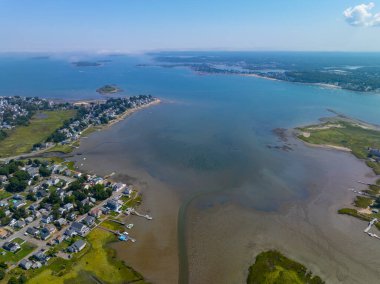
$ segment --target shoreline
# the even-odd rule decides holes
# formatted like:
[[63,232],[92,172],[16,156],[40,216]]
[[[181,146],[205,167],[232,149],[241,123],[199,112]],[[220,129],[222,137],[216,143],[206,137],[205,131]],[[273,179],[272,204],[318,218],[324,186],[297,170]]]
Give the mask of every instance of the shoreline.
[[325,83],[298,82],[296,81],[283,80],[269,77],[257,74],[234,73],[217,73],[207,72],[195,71],[190,67],[186,67],[185,65],[185,68],[189,68],[191,70],[196,74],[201,75],[221,75],[234,76],[251,77],[273,81],[280,82],[285,82],[295,84],[305,85],[319,87],[325,89],[338,90],[342,90],[350,92],[358,93],[363,94],[370,94],[379,95],[380,93],[380,92],[372,91],[365,91],[353,90],[349,89],[339,86],[331,84]]
[[[0,161],[8,161],[12,159],[17,159],[39,157],[47,154],[50,155],[54,155],[54,153],[57,153],[66,155],[71,153],[80,146],[82,139],[89,137],[82,134],[79,139],[74,141],[66,146],[71,148],[71,150],[67,152],[64,151],[54,150],[55,147],[60,146],[59,144],[54,145],[44,149],[33,152],[29,152],[15,156],[7,157],[0,158]],[[97,131],[102,131],[112,126],[117,123],[122,121],[126,118],[134,113],[149,107],[163,103],[160,99],[156,98],[155,100],[147,104],[131,109],[126,110],[125,112],[121,114],[116,118],[105,125],[96,125],[98,126],[91,125],[82,131],[82,133],[89,130],[94,129]],[[99,102],[103,100],[83,100],[76,103],[72,103],[75,105],[79,105],[88,104],[92,102]]]

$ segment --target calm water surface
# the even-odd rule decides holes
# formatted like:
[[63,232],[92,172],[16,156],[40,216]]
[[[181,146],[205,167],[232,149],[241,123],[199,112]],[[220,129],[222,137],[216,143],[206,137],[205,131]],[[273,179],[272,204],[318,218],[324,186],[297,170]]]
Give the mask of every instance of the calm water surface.
[[[135,114],[126,120],[104,131],[96,133],[84,140],[79,150],[87,159],[78,156],[83,169],[101,174],[116,172],[118,178],[134,182],[143,190],[145,201],[141,210],[150,210],[155,219],[150,223],[135,219],[137,243],[132,245],[118,244],[119,256],[156,283],[174,283],[178,281],[196,283],[244,283],[248,265],[261,249],[278,248],[308,265],[331,283],[358,283],[358,279],[372,281],[380,276],[378,270],[380,250],[370,248],[379,242],[368,238],[359,230],[366,224],[335,214],[336,208],[349,202],[352,197],[346,190],[357,179],[371,178],[370,172],[363,164],[346,154],[307,148],[291,138],[292,152],[270,149],[266,145],[283,145],[272,131],[275,127],[289,128],[314,122],[325,116],[331,116],[329,109],[380,125],[380,95],[366,94],[238,76],[200,76],[188,70],[134,66],[148,58],[117,57],[53,56],[49,59],[31,59],[29,55],[19,56],[9,55],[0,57],[0,95],[20,95],[75,99],[100,98],[94,90],[104,84],[118,84],[128,94],[149,93],[164,100],[162,104]],[[100,67],[76,67],[69,63],[74,60],[93,60],[112,59]],[[354,245],[361,249],[348,251]],[[363,257],[365,264],[356,261]]]

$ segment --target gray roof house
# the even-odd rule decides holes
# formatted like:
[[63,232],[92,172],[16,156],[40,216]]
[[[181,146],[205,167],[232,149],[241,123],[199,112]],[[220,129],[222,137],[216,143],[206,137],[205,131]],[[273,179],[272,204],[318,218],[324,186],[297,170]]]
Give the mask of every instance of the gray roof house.
[[83,223],[84,223],[88,226],[92,226],[95,222],[95,218],[91,216],[87,215],[89,216],[87,216],[83,219]]
[[33,263],[30,261],[26,259],[23,259],[19,264],[20,267],[26,270],[29,270],[32,266]]
[[78,235],[83,236],[87,233],[89,232],[89,228],[85,225],[81,223],[77,222],[73,222],[70,228],[71,229],[75,231]]
[[69,247],[68,246],[68,251],[71,252],[79,252],[85,248],[86,244],[86,242],[82,240],[79,240],[77,241]]

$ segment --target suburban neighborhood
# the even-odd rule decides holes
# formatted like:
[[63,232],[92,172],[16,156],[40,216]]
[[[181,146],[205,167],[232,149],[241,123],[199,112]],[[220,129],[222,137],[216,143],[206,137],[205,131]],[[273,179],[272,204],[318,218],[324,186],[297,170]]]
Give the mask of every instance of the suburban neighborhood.
[[[105,219],[120,223],[117,218],[121,213],[126,215],[136,212],[127,205],[130,201],[139,203],[139,194],[126,184],[109,180],[95,175],[84,174],[74,169],[72,162],[55,162],[37,159],[33,160],[29,159],[25,161],[11,161],[0,167],[0,178],[1,182],[0,191],[2,198],[0,202],[0,248],[0,260],[7,264],[8,270],[18,266],[25,270],[36,269],[46,264],[52,257],[59,257],[70,259],[72,255],[82,251],[87,245],[86,236]],[[127,233],[112,232],[120,236],[119,240],[128,240]]]

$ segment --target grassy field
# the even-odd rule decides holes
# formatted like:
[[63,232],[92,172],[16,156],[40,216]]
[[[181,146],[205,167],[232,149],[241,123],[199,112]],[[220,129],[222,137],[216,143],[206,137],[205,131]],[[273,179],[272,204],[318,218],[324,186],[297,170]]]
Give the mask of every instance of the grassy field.
[[69,119],[75,115],[75,110],[59,110],[57,111],[44,111],[39,113],[32,118],[28,126],[19,126],[14,129],[10,131],[8,137],[0,142],[0,157],[4,157],[17,155],[29,152],[34,144],[44,141],[47,137],[57,129],[63,125],[63,121]]
[[366,208],[370,206],[373,202],[373,199],[361,196],[357,196],[355,200],[354,201],[355,206],[361,208]]
[[324,283],[319,276],[314,276],[309,272],[308,272],[306,267],[301,264],[287,258],[277,251],[268,251],[257,255],[255,263],[249,269],[249,274],[247,280],[247,284],[259,284],[263,283],[268,284],[273,284],[277,283],[286,284],[302,284],[306,283],[311,284],[317,284]]
[[[16,263],[21,260],[35,250],[36,247],[32,244],[27,242],[25,242],[21,245],[21,249],[19,250],[15,253],[7,251],[3,249],[0,249],[0,262],[6,262],[10,264],[12,264]],[[21,243],[20,238],[19,240],[15,240],[16,242]],[[1,253],[5,252],[5,254],[4,255]]]
[[63,154],[71,153],[74,149],[74,147],[70,145],[57,145],[53,147],[48,150],[47,152],[56,152],[65,153]]
[[[339,146],[349,148],[355,156],[361,159],[366,159],[368,154],[367,147],[380,148],[380,131],[369,129],[359,126],[355,123],[351,123],[346,121],[338,121],[334,123],[329,122],[316,126],[312,126],[298,129],[304,132],[310,133],[310,137],[306,137],[303,135],[298,135],[299,138],[311,144]],[[328,128],[328,126],[333,124],[341,126],[337,127]]]
[[137,283],[141,284],[146,283],[141,275],[125,265],[122,261],[117,260],[113,249],[109,248],[108,244],[116,240],[115,236],[100,229],[94,229],[86,238],[89,245],[81,252],[76,255],[70,260],[66,260],[59,258],[52,259],[49,265],[38,270],[23,272],[18,269],[13,273],[25,273],[29,280],[28,283],[37,284],[53,283],[57,284],[72,283]]

